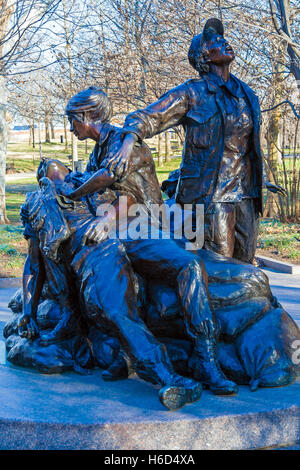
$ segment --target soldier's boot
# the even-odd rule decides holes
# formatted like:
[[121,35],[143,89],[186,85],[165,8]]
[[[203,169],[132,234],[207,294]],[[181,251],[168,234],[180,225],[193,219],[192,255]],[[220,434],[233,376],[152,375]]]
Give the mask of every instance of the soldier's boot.
[[226,378],[219,365],[217,358],[216,343],[214,339],[199,339],[196,343],[192,356],[189,362],[189,367],[193,375],[194,379],[201,382],[205,388],[209,388],[215,395],[230,395],[238,393],[238,386],[232,381]]
[[164,406],[170,410],[178,409],[182,407],[186,404],[195,402],[200,399],[202,392],[202,387],[201,383],[195,381],[178,375],[174,373],[174,376],[168,380],[168,384],[159,390],[159,398],[161,402]]

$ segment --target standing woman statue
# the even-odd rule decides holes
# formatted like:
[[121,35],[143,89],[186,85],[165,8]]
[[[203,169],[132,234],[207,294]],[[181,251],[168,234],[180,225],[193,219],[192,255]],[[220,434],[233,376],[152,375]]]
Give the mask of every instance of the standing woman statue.
[[[124,128],[126,135],[118,152],[110,162],[110,168],[118,166],[125,168],[135,143],[179,125],[184,127],[186,134],[175,197],[178,204],[204,204],[205,212],[205,248],[226,256],[235,258],[245,262],[252,263],[255,253],[259,214],[262,214],[263,160],[259,137],[260,125],[260,108],[258,99],[250,87],[230,73],[230,65],[235,57],[234,51],[224,37],[224,30],[222,22],[214,17],[206,22],[202,33],[193,38],[188,54],[189,62],[199,73],[199,78],[189,80],[164,94],[158,101],[141,110],[136,111],[128,115],[125,121]],[[273,192],[284,193],[282,188],[267,182],[266,187]]]

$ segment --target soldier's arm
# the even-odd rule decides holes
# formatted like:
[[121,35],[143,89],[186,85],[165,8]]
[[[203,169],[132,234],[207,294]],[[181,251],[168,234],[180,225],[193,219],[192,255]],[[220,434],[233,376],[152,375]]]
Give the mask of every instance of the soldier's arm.
[[29,241],[28,255],[24,266],[23,277],[23,313],[18,321],[19,335],[31,339],[38,336],[38,330],[36,322],[36,314],[45,278],[45,272],[44,265],[40,251],[38,239],[32,238]]
[[66,196],[73,200],[78,200],[82,197],[90,194],[104,190],[113,184],[115,180],[115,175],[111,173],[105,168],[101,168],[93,174],[88,180],[79,187],[73,191],[67,194],[65,193]]

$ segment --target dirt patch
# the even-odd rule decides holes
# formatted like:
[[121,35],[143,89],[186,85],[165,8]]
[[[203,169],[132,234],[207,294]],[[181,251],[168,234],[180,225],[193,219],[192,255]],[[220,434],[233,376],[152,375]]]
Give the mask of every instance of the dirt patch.
[[26,257],[26,254],[20,255],[20,254],[14,257],[13,256],[0,254],[0,278],[17,278],[22,277],[24,265]]
[[274,259],[274,261],[278,261],[292,264],[296,265],[300,265],[300,256],[298,256],[294,258],[292,258],[288,255],[284,256],[284,255],[275,250],[269,249],[271,250],[263,250],[260,249],[256,250],[256,255],[259,256],[265,256]]
[[282,223],[276,220],[261,220],[256,254],[269,257],[279,261],[286,262],[297,265],[300,265],[300,224],[296,223]]

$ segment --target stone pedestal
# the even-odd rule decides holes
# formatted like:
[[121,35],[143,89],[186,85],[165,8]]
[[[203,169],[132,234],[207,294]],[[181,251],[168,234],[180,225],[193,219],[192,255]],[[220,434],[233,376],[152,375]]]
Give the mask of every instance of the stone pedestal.
[[94,371],[91,375],[81,376],[74,373],[67,373],[60,375],[45,375],[15,367],[8,364],[1,364],[0,369],[0,449],[33,449],[42,450],[49,449],[162,450],[231,449],[247,449],[271,447],[291,446],[300,441],[300,380],[288,387],[269,389],[260,389],[252,394],[247,387],[241,387],[238,395],[230,397],[217,397],[205,390],[200,400],[174,412],[166,411],[159,402],[156,388],[134,377],[128,380],[111,383],[103,382],[100,371]]

